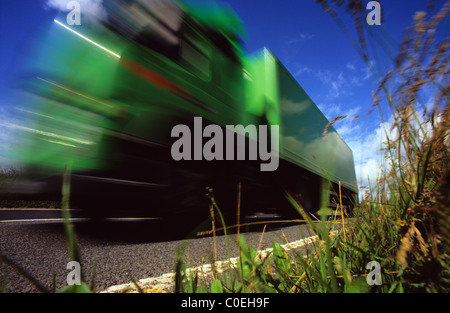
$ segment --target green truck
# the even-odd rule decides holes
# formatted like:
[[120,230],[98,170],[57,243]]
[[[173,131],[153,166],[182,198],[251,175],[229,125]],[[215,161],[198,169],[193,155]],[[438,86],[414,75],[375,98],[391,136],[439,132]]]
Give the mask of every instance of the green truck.
[[[339,194],[349,209],[357,193],[357,187],[352,152],[322,113],[277,58],[267,49],[251,55],[245,54],[241,39],[242,24],[230,8],[216,4],[206,7],[195,6],[180,2],[145,0],[126,1],[116,0],[105,3],[108,16],[79,26],[68,26],[64,16],[57,17],[39,40],[32,58],[25,66],[26,77],[22,85],[35,99],[24,111],[23,126],[16,126],[22,143],[17,148],[16,159],[23,163],[27,179],[37,187],[27,189],[40,194],[60,193],[62,172],[69,166],[71,175],[72,201],[75,205],[103,214],[113,208],[141,207],[151,214],[167,215],[177,211],[191,212],[195,206],[209,214],[204,187],[212,187],[218,203],[227,211],[235,213],[237,183],[242,187],[242,207],[248,215],[257,212],[287,212],[282,189],[292,193],[308,211],[315,212],[323,203],[323,195],[331,194],[330,207],[336,206]],[[178,138],[172,133],[177,124],[193,131],[192,139],[186,139],[180,154],[188,148],[205,150],[209,138],[209,152],[217,155],[220,142],[229,152],[247,148],[244,157],[207,159],[194,157],[175,160],[171,152]],[[266,149],[279,159],[275,170],[261,171],[260,165],[268,160],[251,156],[252,147],[258,147],[259,141],[250,131],[249,125],[255,126],[257,131],[267,125],[267,135],[278,140],[266,142]],[[230,146],[212,135],[222,129],[225,141],[229,125],[243,125]],[[204,147],[195,141],[196,122],[201,116],[202,128],[213,130],[203,141]]]

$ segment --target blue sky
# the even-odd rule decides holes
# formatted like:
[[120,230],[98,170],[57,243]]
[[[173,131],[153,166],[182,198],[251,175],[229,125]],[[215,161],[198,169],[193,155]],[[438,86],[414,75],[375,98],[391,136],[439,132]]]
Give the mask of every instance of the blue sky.
[[[367,114],[372,104],[372,92],[378,85],[378,77],[370,72],[349,38],[330,16],[322,10],[320,5],[310,0],[225,0],[241,18],[247,31],[246,48],[249,53],[254,52],[263,47],[268,47],[283,63],[318,106],[330,120],[339,115],[347,115],[347,118],[338,122],[335,127],[340,134],[353,150],[358,178],[361,184],[365,184],[367,175],[375,175],[377,168],[377,161],[381,160],[379,149],[383,136],[382,122],[376,113]],[[29,43],[36,31],[52,23],[57,10],[48,8],[49,2],[64,5],[69,0],[0,0],[0,39],[1,43],[0,58],[0,129],[0,159],[1,163],[3,151],[13,144],[8,139],[8,132],[4,123],[13,118],[10,108],[18,104],[16,94],[10,88]],[[415,11],[427,11],[427,0],[397,0],[391,1],[381,0],[382,26],[372,26],[370,30],[373,38],[385,37],[386,32],[392,39],[392,48],[395,53],[403,31],[412,22]],[[378,49],[378,62],[372,64],[380,67],[386,72],[392,65],[392,59]],[[340,14],[351,35],[356,39],[356,32],[347,14],[341,9]],[[92,6],[101,5],[102,0],[83,0],[79,2],[91,2]],[[444,0],[436,0],[434,14],[442,5]],[[358,120],[353,119],[358,115]]]

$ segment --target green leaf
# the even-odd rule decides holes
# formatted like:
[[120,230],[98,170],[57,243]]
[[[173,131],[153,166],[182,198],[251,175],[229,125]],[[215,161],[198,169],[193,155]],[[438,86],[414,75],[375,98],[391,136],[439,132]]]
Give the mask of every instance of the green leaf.
[[79,285],[71,285],[67,286],[58,292],[61,293],[92,293],[88,286],[83,282]]
[[281,274],[288,275],[293,275],[293,273],[292,269],[290,265],[289,258],[286,254],[284,249],[283,249],[279,243],[275,242],[274,241],[272,245],[273,249],[273,257],[275,265],[277,269]]
[[210,288],[211,293],[223,293],[223,290],[221,281],[219,279],[215,279],[211,286],[211,290]]
[[242,274],[241,278],[242,278],[244,282],[250,282],[252,277],[253,270],[259,265],[262,263],[259,260],[255,262],[257,256],[257,252],[256,251],[253,247],[246,245],[245,241],[243,236],[241,236],[240,244],[241,248],[240,260],[239,265],[239,270],[240,268]]
[[367,277],[359,277],[353,281],[346,289],[346,292],[349,293],[368,293],[370,289],[370,285],[368,285],[366,278]]

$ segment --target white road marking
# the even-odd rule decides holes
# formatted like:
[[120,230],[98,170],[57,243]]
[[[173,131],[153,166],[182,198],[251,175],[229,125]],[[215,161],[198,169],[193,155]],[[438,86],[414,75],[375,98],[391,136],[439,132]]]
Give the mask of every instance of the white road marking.
[[[0,223],[18,223],[23,222],[30,223],[34,222],[38,223],[47,222],[62,222],[65,220],[61,218],[50,218],[48,219],[26,219],[6,220],[1,220]],[[90,220],[87,218],[72,218],[68,221],[73,222],[77,222]]]
[[[167,273],[157,277],[145,278],[136,282],[142,290],[151,289],[154,291],[162,291],[173,290],[176,273]],[[311,236],[296,241],[287,243],[280,246],[286,251],[296,249],[313,243],[318,241],[318,236]],[[100,293],[120,293],[135,292],[136,290],[134,283],[129,283],[109,287]],[[215,262],[217,263],[215,267],[218,273],[221,273],[229,268],[229,266],[236,269],[240,258],[236,257],[229,260]],[[212,275],[212,264],[205,264],[194,268],[189,268],[188,271],[197,272],[200,278]],[[271,247],[266,249],[257,251],[260,258],[266,258],[273,250]],[[338,233],[332,230],[331,235]]]
[[[3,211],[61,211],[61,209],[42,208],[0,208],[0,212]],[[74,209],[70,209],[69,212],[72,212],[81,211],[83,210]]]
[[[0,223],[14,223],[25,222],[30,223],[37,222],[35,223],[50,222],[60,222],[60,223],[64,222],[64,218],[49,218],[47,219],[27,219],[5,220],[1,220]],[[106,221],[121,221],[126,222],[139,221],[143,221],[156,220],[159,218],[135,218],[132,217],[128,218],[105,218]],[[71,218],[70,217],[69,222],[83,222],[91,220],[88,218]]]

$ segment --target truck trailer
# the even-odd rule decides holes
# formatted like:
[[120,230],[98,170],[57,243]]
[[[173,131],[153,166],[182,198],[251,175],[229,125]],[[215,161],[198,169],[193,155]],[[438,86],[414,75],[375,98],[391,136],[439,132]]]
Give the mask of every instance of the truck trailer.
[[[28,92],[33,100],[23,110],[23,124],[16,127],[18,141],[15,158],[23,164],[26,181],[34,188],[26,188],[30,193],[61,195],[62,175],[70,171],[72,204],[100,216],[113,209],[140,208],[152,215],[171,216],[175,213],[201,211],[209,215],[209,200],[205,195],[205,188],[212,188],[218,205],[234,216],[236,205],[236,185],[241,186],[243,214],[270,212],[284,217],[290,209],[284,198],[283,190],[291,193],[307,211],[313,213],[323,206],[334,208],[341,199],[350,211],[358,193],[352,152],[327,119],[276,56],[266,48],[252,54],[245,53],[242,37],[242,23],[230,7],[215,3],[204,7],[180,2],[157,0],[105,1],[106,16],[84,19],[81,26],[68,24],[64,15],[57,16],[39,36],[27,63],[23,65],[22,89]],[[189,147],[195,152],[199,147],[193,138],[180,144],[181,130],[174,137],[174,129],[195,131],[200,117],[203,135],[209,130],[204,142],[211,140],[208,152],[217,156],[219,139],[214,137],[220,128],[225,135],[230,133],[230,125],[234,125],[235,139],[224,155],[233,148],[232,158],[174,158],[174,144],[182,156]],[[263,131],[267,127],[266,136],[278,140],[265,142],[266,148],[279,161],[275,170],[261,171],[261,164],[268,161],[251,155],[252,148],[262,144],[249,125]],[[238,156],[239,151],[246,148],[245,154]]]

